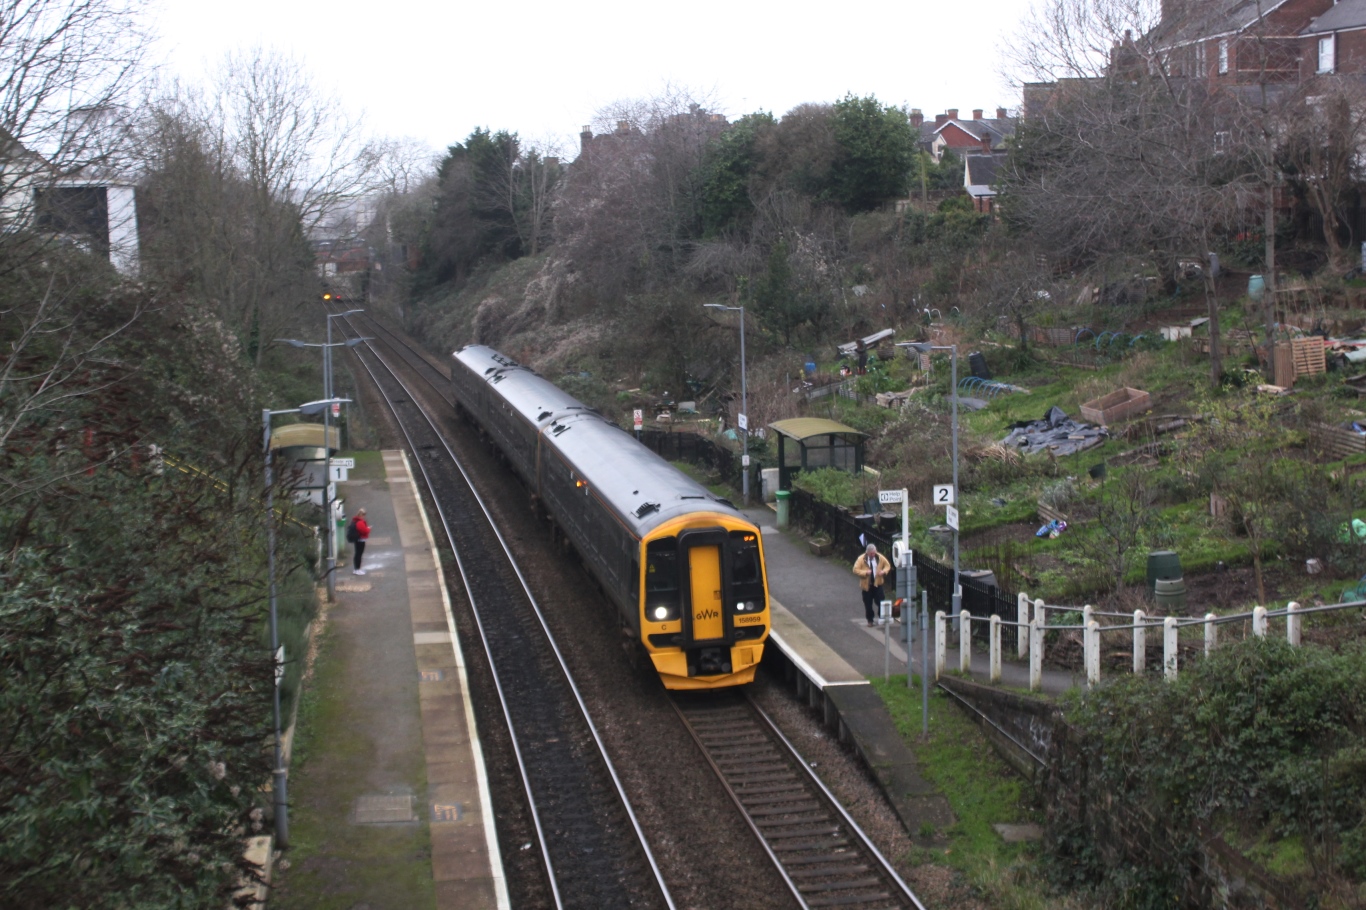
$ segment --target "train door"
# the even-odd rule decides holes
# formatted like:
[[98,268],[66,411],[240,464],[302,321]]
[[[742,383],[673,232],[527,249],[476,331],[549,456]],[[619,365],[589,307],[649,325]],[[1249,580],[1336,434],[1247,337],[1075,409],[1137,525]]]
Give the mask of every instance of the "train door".
[[692,630],[694,640],[709,640],[722,638],[724,634],[721,566],[721,548],[714,544],[698,544],[687,549],[691,608]]

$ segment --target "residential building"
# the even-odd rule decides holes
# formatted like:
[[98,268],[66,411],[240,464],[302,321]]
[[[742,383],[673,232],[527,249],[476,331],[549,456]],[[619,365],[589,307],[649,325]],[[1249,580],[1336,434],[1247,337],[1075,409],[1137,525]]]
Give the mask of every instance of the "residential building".
[[913,109],[910,118],[911,125],[920,131],[922,146],[938,163],[946,149],[961,158],[969,154],[989,154],[1003,149],[1007,139],[1015,133],[1015,118],[1010,117],[1006,109],[998,106],[992,118],[984,117],[984,109],[973,109],[971,119],[959,118],[959,109],[950,109],[936,116],[932,123],[925,121],[920,109]]
[[1317,76],[1332,74],[1357,75],[1366,74],[1366,0],[1340,0],[1328,10],[1317,16],[1300,32],[1300,60],[1299,79],[1309,81]]

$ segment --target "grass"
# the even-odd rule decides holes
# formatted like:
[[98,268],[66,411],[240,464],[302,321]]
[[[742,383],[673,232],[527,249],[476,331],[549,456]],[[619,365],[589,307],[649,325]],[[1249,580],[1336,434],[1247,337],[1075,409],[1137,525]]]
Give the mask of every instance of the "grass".
[[1038,813],[1029,806],[1028,785],[999,757],[974,723],[939,689],[931,689],[929,741],[921,740],[922,704],[919,677],[914,677],[912,689],[907,688],[905,675],[893,676],[889,683],[877,678],[870,680],[888,708],[898,729],[919,759],[922,772],[948,800],[958,821],[946,832],[935,832],[947,836],[947,847],[938,849],[936,859],[970,874],[1010,866],[1030,854],[1030,844],[1006,844],[991,826],[998,823],[1019,824],[1039,820]]
[[886,682],[874,677],[870,681],[887,706],[896,726],[919,760],[921,772],[949,802],[957,821],[947,832],[922,831],[914,832],[923,838],[942,836],[945,842],[929,848],[917,848],[913,863],[943,863],[961,871],[994,910],[1083,910],[1091,905],[1076,895],[1058,895],[1044,878],[1041,845],[1026,843],[1007,844],[991,826],[998,823],[1042,823],[1040,812],[1032,805],[1029,787],[994,751],[979,729],[946,694],[932,688],[929,703],[929,740],[922,740],[922,703],[919,677],[912,677],[912,688],[907,688],[905,674]]

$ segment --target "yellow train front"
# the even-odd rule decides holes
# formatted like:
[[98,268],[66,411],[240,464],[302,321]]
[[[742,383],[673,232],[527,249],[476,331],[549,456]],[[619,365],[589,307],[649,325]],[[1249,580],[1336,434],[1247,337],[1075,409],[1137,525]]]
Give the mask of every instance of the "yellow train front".
[[758,527],[726,500],[716,496],[544,378],[486,347],[470,345],[455,354],[451,383],[458,405],[499,450],[571,543],[615,607],[624,633],[645,649],[665,686],[672,689],[707,689],[749,683],[761,658],[770,620],[762,540]]

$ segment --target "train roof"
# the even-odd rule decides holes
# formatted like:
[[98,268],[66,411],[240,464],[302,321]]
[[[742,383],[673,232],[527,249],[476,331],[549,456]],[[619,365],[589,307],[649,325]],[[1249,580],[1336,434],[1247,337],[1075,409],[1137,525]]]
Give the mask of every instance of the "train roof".
[[577,473],[602,500],[613,505],[622,521],[640,537],[669,520],[697,511],[713,511],[743,517],[731,503],[715,495],[571,395],[538,374],[484,345],[469,345],[454,355],[462,364],[494,386],[501,397],[539,428]]
[[732,504],[712,493],[619,428],[593,414],[568,417],[554,422],[547,433],[560,453],[604,501],[614,504],[621,520],[640,537],[672,519],[697,511],[719,512],[744,518]]
[[499,395],[517,410],[539,427],[544,427],[555,416],[591,410],[585,405],[531,369],[516,362],[487,346],[470,345],[453,354],[455,358],[476,374],[498,389]]

